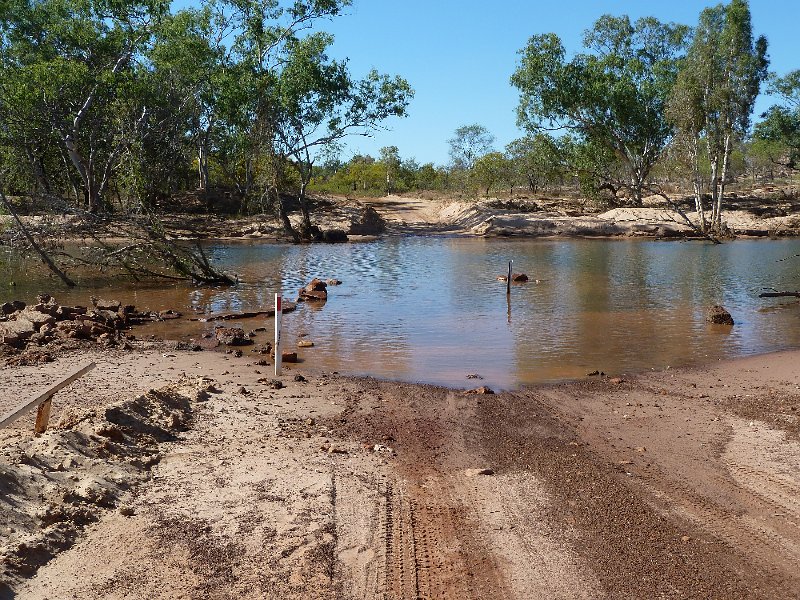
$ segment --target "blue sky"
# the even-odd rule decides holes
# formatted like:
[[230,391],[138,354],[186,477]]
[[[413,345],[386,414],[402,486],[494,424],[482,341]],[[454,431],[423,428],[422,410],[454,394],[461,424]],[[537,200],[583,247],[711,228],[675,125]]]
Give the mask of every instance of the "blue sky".
[[[514,122],[518,93],[508,82],[517,62],[517,53],[533,34],[554,32],[562,39],[569,54],[580,51],[582,34],[599,16],[628,14],[632,19],[651,15],[663,20],[695,25],[701,10],[718,2],[687,1],[655,2],[643,0],[564,0],[547,2],[516,0],[496,0],[490,2],[471,0],[355,0],[347,14],[321,27],[337,36],[331,55],[338,58],[349,57],[352,72],[359,77],[373,67],[382,72],[404,76],[417,92],[406,119],[388,121],[389,130],[379,132],[372,138],[352,138],[342,156],[344,160],[355,153],[368,153],[377,156],[379,147],[397,145],[402,157],[440,164],[448,162],[447,141],[458,126],[475,123],[483,124],[495,135],[497,150],[521,135]],[[750,0],[754,33],[768,36],[772,70],[781,73],[800,68],[800,0]],[[771,104],[768,98],[760,98],[755,112],[762,112]]]

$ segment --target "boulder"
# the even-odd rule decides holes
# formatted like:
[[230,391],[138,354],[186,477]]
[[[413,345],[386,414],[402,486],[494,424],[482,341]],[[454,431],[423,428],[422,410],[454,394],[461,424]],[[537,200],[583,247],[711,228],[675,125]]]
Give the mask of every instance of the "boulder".
[[91,337],[91,328],[93,324],[91,321],[86,321],[78,320],[76,321],[62,321],[57,323],[55,327],[55,334],[58,338],[65,339],[87,339]]
[[54,316],[59,320],[69,320],[73,318],[78,315],[84,315],[87,311],[87,307],[77,306],[73,307],[67,306],[59,306],[56,310]]
[[23,310],[27,305],[23,302],[19,301],[5,302],[0,308],[3,314],[10,315],[18,311]]
[[525,282],[529,280],[528,276],[526,274],[522,273],[516,273],[512,275],[512,282]]
[[332,230],[327,230],[322,233],[322,241],[329,243],[342,243],[348,241],[347,233],[343,230],[331,229]]
[[719,305],[715,305],[708,308],[706,315],[706,320],[708,323],[734,326],[734,321],[730,313],[723,307]]
[[282,351],[281,358],[282,362],[287,363],[298,363],[298,357],[296,352]]

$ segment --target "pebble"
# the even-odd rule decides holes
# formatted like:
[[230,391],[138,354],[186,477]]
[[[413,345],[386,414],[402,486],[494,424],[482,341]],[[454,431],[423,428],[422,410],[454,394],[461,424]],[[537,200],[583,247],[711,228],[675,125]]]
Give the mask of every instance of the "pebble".
[[481,475],[486,475],[486,476],[495,474],[494,470],[490,468],[474,468],[470,469],[464,470],[464,474],[468,477],[473,477]]

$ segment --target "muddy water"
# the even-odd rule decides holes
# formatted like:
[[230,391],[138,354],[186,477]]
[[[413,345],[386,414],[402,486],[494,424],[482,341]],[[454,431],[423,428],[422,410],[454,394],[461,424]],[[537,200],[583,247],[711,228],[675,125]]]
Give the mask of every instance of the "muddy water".
[[[20,298],[28,301],[44,290],[63,303],[87,304],[90,293],[155,310],[173,308],[191,317],[211,312],[267,309],[275,292],[281,287],[289,298],[312,277],[341,279],[343,285],[329,288],[329,301],[322,307],[305,306],[284,318],[284,339],[291,347],[302,333],[316,345],[299,351],[308,368],[457,386],[482,384],[509,389],[521,384],[581,377],[596,369],[613,374],[708,362],[723,358],[800,346],[800,305],[795,301],[757,299],[762,288],[800,289],[800,241],[738,241],[717,246],[701,243],[577,240],[558,241],[398,238],[363,244],[302,246],[243,244],[211,247],[213,256],[240,276],[241,283],[233,288],[196,288],[182,284],[136,284],[116,279],[82,279],[79,291],[67,291],[53,278],[37,275],[31,265],[0,259],[3,299]],[[139,328],[133,333],[189,340],[213,329],[213,325],[185,319]],[[705,307],[717,303],[724,305],[738,322],[732,329],[704,323]],[[533,281],[514,286],[509,300],[496,276],[504,273],[511,258],[516,272],[526,272]],[[248,330],[271,325],[271,320],[256,319],[235,322]],[[483,380],[466,379],[467,374],[479,374]]]

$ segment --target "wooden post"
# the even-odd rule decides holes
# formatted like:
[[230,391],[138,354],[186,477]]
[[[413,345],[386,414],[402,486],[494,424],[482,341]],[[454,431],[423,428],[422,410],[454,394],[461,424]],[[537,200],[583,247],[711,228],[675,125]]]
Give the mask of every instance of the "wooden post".
[[507,295],[510,295],[511,291],[512,270],[512,266],[513,260],[510,260],[508,264],[507,290]]
[[0,427],[3,427],[13,422],[33,408],[38,405],[38,409],[35,430],[37,434],[43,433],[47,429],[49,418],[52,398],[54,394],[96,367],[95,363],[91,362],[64,378],[39,395],[21,405],[13,411],[0,418]]
[[47,429],[49,423],[50,413],[52,402],[52,396],[45,399],[38,407],[34,430],[37,435],[43,434]]

